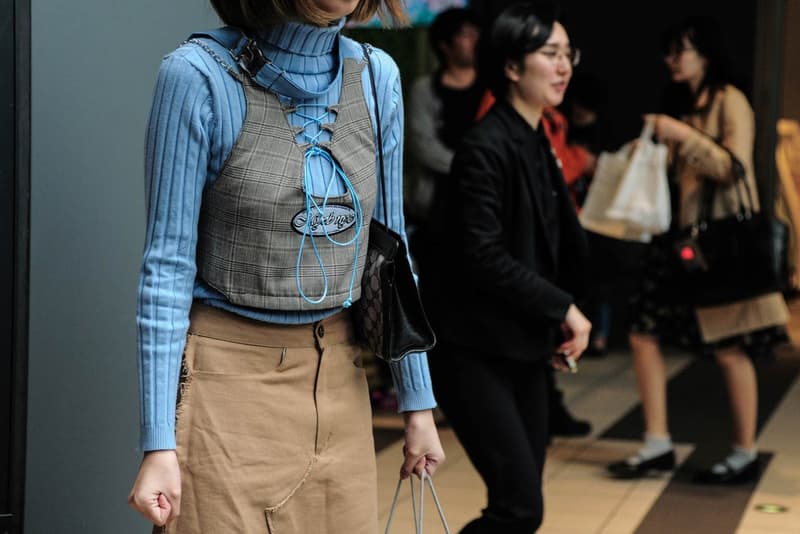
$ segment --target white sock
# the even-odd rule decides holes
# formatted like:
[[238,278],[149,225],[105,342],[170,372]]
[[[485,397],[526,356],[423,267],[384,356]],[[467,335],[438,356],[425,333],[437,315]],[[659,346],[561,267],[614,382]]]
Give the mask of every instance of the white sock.
[[638,450],[636,454],[625,461],[631,465],[637,465],[642,462],[673,450],[673,446],[669,435],[659,436],[649,434],[645,434],[644,446]]
[[721,462],[714,464],[711,469],[714,474],[723,474],[730,469],[738,471],[757,458],[757,450],[755,447],[751,449],[745,449],[736,445],[734,445],[730,454]]

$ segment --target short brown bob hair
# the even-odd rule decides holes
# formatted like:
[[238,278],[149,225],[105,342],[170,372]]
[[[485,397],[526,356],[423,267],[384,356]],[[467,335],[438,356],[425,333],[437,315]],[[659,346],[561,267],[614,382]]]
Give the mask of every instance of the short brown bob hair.
[[[324,26],[332,22],[316,5],[314,0],[210,0],[213,7],[225,24],[241,28],[254,30],[263,28],[287,21],[298,21]],[[352,21],[361,22],[369,20],[377,13],[386,25],[390,20],[397,24],[406,24],[408,20],[405,9],[404,0],[360,0],[355,9],[347,18]]]

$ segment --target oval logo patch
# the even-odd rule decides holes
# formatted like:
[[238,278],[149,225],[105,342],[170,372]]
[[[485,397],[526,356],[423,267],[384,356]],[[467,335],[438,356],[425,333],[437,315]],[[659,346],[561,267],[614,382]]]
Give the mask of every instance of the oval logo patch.
[[334,235],[342,232],[353,226],[355,222],[355,210],[347,205],[330,204],[325,207],[324,214],[315,208],[311,208],[311,213],[310,220],[305,209],[300,211],[292,218],[291,225],[293,229],[300,234],[307,233],[315,236]]

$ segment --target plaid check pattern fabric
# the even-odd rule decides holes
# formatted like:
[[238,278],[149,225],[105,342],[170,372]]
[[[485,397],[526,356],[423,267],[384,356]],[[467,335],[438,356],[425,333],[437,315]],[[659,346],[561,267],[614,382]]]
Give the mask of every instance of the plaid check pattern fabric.
[[[312,149],[312,144],[297,144],[296,137],[301,129],[290,126],[285,115],[293,110],[284,107],[276,95],[258,86],[245,76],[243,84],[247,102],[246,118],[239,138],[220,176],[205,192],[201,210],[198,245],[198,271],[203,279],[237,305],[278,310],[307,310],[319,307],[332,308],[341,306],[348,297],[355,243],[345,247],[334,246],[323,236],[316,236],[316,244],[328,277],[328,296],[322,303],[315,305],[302,298],[298,291],[295,278],[297,257],[303,234],[291,225],[306,208],[306,198],[303,186],[305,151]],[[370,220],[375,204],[377,190],[375,149],[372,126],[362,84],[362,72],[366,63],[347,57],[343,65],[341,96],[337,105],[328,108],[335,116],[335,122],[321,126],[331,132],[331,141],[318,144],[332,155],[352,183],[363,209],[364,222],[360,238],[353,301],[359,298],[366,254]],[[299,279],[306,296],[317,297],[323,293],[324,283],[320,266],[307,236],[299,272]],[[349,194],[328,198],[328,203],[353,208],[353,200]],[[350,241],[355,236],[356,224],[333,237],[340,242]]]

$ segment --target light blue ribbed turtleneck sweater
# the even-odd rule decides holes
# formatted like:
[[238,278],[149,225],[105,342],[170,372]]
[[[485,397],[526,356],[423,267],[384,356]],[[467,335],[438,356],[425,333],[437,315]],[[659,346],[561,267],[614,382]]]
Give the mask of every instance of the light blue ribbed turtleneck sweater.
[[[233,305],[197,277],[196,250],[200,205],[204,188],[215,181],[234,145],[244,120],[247,105],[242,87],[204,48],[190,42],[165,57],[159,72],[147,133],[145,158],[147,226],[137,314],[139,334],[141,415],[141,446],[144,451],[175,448],[174,422],[179,369],[189,323],[189,312],[193,298],[260,321],[285,324],[311,323],[340,311],[326,308],[322,302],[320,311],[300,312],[245,309]],[[264,30],[258,38],[265,55],[299,88],[283,98],[288,101],[302,101],[330,105],[339,101],[341,64],[336,44],[344,21],[327,28],[291,23]],[[375,70],[381,116],[387,181],[389,226],[404,235],[402,205],[402,156],[403,114],[399,72],[389,56],[377,50],[370,56]],[[427,409],[435,406],[425,354],[416,354],[391,367],[398,391],[401,411]],[[312,166],[313,187],[318,191],[330,173],[321,157]],[[294,113],[290,117],[293,126],[305,126],[308,135],[318,134],[317,123],[308,124]],[[365,73],[363,86],[369,111],[374,120],[374,107],[370,83]],[[219,58],[230,61],[230,56],[217,44],[208,42]],[[383,206],[379,197],[374,216],[383,219]],[[318,140],[329,141],[330,133],[322,131]]]

